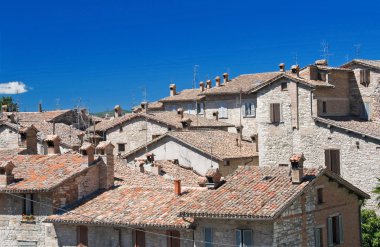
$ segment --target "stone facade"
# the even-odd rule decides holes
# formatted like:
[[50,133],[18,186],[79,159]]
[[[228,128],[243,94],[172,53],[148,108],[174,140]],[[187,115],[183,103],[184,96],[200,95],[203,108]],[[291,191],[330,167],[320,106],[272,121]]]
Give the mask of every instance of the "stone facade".
[[0,148],[8,148],[6,149],[13,148],[19,148],[19,134],[13,129],[5,125],[1,125],[0,128]]

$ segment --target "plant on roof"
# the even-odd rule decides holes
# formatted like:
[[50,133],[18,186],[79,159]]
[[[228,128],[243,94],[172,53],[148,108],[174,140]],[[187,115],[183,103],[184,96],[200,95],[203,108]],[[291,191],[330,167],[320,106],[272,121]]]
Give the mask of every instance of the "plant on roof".
[[362,235],[363,247],[376,247],[380,246],[380,217],[376,215],[375,211],[371,210],[363,209],[362,212]]

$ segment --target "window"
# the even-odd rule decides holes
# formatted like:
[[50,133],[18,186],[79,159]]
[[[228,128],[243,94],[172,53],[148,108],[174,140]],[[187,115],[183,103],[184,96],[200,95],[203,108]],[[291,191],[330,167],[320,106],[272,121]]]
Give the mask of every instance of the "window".
[[324,202],[323,199],[323,188],[318,188],[317,191],[317,202],[318,204],[322,204]]
[[192,108],[193,110],[193,105],[192,104],[188,104],[187,107],[187,113],[190,114],[191,114]]
[[219,110],[219,118],[228,118],[228,112],[227,103],[221,103]]
[[340,151],[337,149],[328,149],[326,150],[325,151],[325,164],[328,169],[334,172],[339,175],[340,175]]
[[77,246],[80,247],[87,247],[88,245],[88,228],[85,226],[78,226],[77,229]]
[[203,246],[208,247],[212,247],[213,245],[213,229],[211,228],[204,228],[204,239],[205,245]]
[[318,75],[318,80],[322,81],[326,81],[326,72],[319,72]]
[[369,102],[366,102],[362,103],[360,118],[368,121],[369,119],[370,121],[370,104]]
[[133,242],[132,246],[139,247],[145,247],[145,232],[142,230],[133,230]]
[[323,247],[323,235],[322,228],[318,227],[316,228],[315,229],[315,247]]
[[19,240],[18,242],[18,246],[21,247],[37,247],[37,242],[35,241],[29,241]]
[[327,113],[327,102],[326,101],[322,101],[322,113]]
[[242,104],[242,112],[244,117],[254,117],[256,113],[256,109],[254,103],[248,102]]
[[288,83],[286,82],[282,82],[281,85],[281,90],[283,91],[287,91],[288,89]]
[[365,87],[369,87],[368,86],[370,82],[370,70],[368,69],[364,69],[360,70],[360,83],[364,85]]
[[180,232],[178,231],[168,230],[167,233],[167,246],[170,247],[180,247]]
[[330,217],[328,219],[328,247],[333,246],[336,244],[342,244],[343,242],[343,227],[342,216],[340,215],[332,217]]
[[204,110],[205,106],[204,102],[197,102],[197,114],[204,114]]
[[236,245],[240,247],[252,247],[253,245],[253,237],[252,230],[247,230],[237,229],[236,232]]
[[118,143],[118,152],[125,152],[125,144],[120,143],[119,145]]
[[273,123],[279,123],[281,120],[281,115],[280,104],[278,103],[273,103],[271,104],[270,105],[270,122]]
[[24,194],[23,197],[23,215],[33,215],[34,213],[33,196],[33,194]]
[[123,126],[121,124],[119,127],[119,132],[123,132]]
[[26,144],[26,137],[27,137],[25,133],[20,133],[20,144],[21,146],[25,146]]

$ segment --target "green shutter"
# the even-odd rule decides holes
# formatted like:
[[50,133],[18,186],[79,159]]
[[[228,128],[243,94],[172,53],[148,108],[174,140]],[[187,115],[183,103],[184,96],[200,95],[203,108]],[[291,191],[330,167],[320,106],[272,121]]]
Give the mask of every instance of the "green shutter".
[[328,227],[328,247],[333,247],[333,226],[332,219],[330,216],[328,219],[328,225],[327,223]]
[[253,235],[252,230],[243,230],[243,247],[252,247],[253,245]]
[[339,217],[339,243],[342,244],[343,242],[343,226],[342,215],[339,215],[338,219]]
[[242,240],[242,231],[238,229],[236,231],[236,246],[241,247],[243,247]]
[[320,242],[321,238],[321,228],[315,228],[315,247],[321,247],[321,240]]

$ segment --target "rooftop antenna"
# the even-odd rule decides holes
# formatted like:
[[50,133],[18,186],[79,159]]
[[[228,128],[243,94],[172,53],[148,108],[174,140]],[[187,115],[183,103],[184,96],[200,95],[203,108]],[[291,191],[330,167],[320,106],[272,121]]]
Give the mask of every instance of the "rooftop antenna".
[[199,65],[194,65],[193,72],[193,89],[197,88],[196,87],[197,79],[197,72],[199,71],[197,71],[199,67]]
[[356,44],[354,45],[355,49],[355,54],[356,58],[359,58],[360,56],[361,44]]
[[60,98],[56,98],[56,110],[60,110]]
[[330,56],[334,54],[329,53],[329,46],[328,41],[327,43],[324,39],[321,43],[322,50],[321,48],[322,55],[320,56],[324,57],[322,58],[328,61]]
[[294,56],[295,64],[298,65],[298,52],[294,52]]

